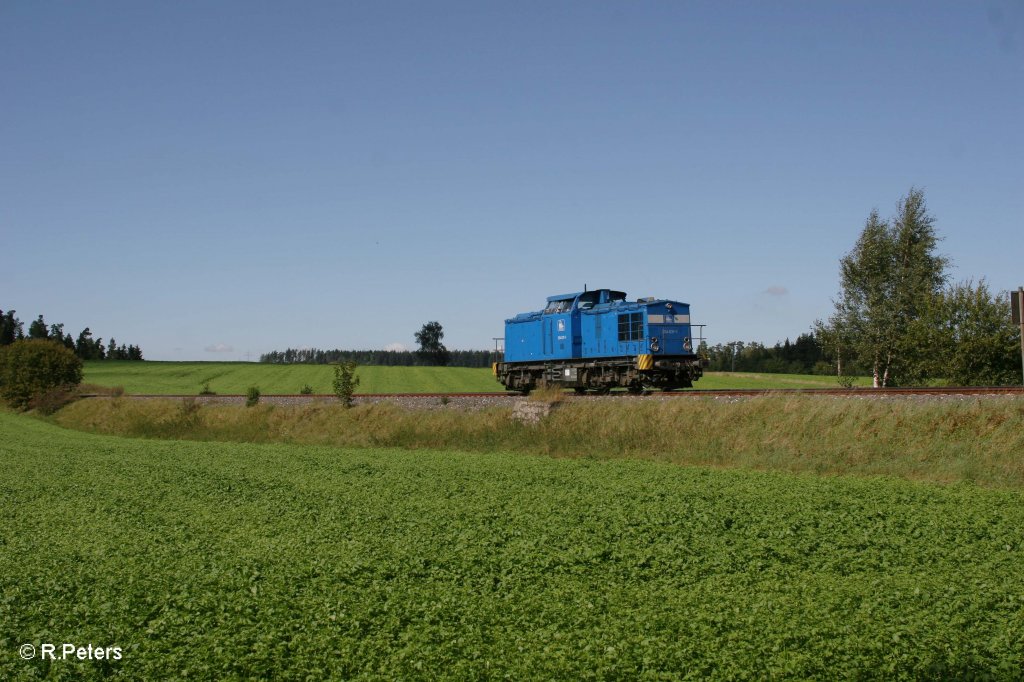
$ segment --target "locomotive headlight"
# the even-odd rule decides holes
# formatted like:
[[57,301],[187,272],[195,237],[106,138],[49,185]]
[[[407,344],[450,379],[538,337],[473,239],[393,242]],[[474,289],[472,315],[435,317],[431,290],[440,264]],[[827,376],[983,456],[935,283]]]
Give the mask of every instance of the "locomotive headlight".
[[684,349],[688,351],[692,351],[692,343],[690,337],[684,337],[683,344]]

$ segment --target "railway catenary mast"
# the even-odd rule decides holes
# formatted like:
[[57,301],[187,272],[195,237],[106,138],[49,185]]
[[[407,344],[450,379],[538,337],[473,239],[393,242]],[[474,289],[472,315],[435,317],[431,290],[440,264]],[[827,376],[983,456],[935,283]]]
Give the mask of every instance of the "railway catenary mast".
[[702,361],[693,349],[689,304],[650,297],[627,302],[625,293],[607,288],[548,297],[544,310],[519,314],[505,321],[505,360],[494,364],[494,374],[507,390],[526,393],[540,385],[553,385],[575,389],[579,394],[588,391],[606,392],[615,387],[624,387],[635,393],[650,389],[670,390],[689,387],[702,375]]

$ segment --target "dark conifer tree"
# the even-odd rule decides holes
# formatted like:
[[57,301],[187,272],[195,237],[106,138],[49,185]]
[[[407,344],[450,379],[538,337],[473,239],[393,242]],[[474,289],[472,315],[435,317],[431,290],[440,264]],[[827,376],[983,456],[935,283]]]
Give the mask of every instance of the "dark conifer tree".
[[30,339],[48,339],[48,329],[43,317],[43,315],[39,315],[37,319],[30,324],[28,335]]

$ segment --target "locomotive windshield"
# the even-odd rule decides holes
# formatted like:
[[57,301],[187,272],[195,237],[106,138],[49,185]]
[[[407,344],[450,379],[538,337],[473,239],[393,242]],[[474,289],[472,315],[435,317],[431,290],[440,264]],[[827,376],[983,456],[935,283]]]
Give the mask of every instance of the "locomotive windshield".
[[544,310],[544,313],[559,313],[567,311],[571,307],[572,299],[566,299],[562,300],[550,301]]

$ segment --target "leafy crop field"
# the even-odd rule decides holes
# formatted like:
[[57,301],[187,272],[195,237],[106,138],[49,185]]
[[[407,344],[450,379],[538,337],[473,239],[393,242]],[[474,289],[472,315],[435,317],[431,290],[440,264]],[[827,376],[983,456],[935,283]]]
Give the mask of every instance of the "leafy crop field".
[[[1021,677],[1024,661],[1024,496],[1018,492],[917,484],[887,479],[828,478],[691,468],[648,462],[551,459],[518,455],[124,439],[69,431],[26,417],[0,412],[0,678],[252,679],[740,679],[789,678],[939,679],[986,672],[999,679]],[[17,654],[22,644],[66,643],[122,647],[121,661],[24,661]]]
[[[197,394],[207,381],[213,391],[223,394],[243,394],[251,386],[258,386],[264,394],[297,394],[306,383],[318,394],[331,393],[332,367],[322,365],[279,365],[237,362],[157,362],[90,361],[85,363],[84,382],[103,386],[123,386],[129,394]],[[503,387],[494,380],[491,369],[425,367],[398,367],[364,366],[358,369],[360,393],[502,392]],[[809,388],[838,386],[834,377],[773,374],[709,373],[698,382],[695,388]],[[868,379],[861,379],[858,385],[869,385]]]

